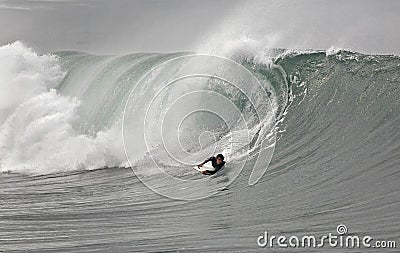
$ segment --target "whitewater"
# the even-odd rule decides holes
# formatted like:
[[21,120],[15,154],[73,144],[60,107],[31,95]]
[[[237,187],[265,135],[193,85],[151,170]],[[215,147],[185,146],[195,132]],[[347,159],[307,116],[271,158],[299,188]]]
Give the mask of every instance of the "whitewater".
[[[367,55],[339,49],[321,50],[300,50],[268,49],[239,42],[224,49],[218,57],[204,53],[185,52],[167,53],[134,53],[126,55],[101,55],[64,50],[43,56],[19,41],[0,47],[0,218],[0,251],[61,252],[176,252],[238,252],[283,251],[279,249],[262,249],[257,244],[257,238],[267,230],[276,234],[305,235],[321,235],[335,232],[338,224],[345,224],[352,234],[369,234],[375,238],[397,240],[399,236],[400,180],[399,173],[400,155],[399,110],[400,98],[400,57],[393,55]],[[223,153],[227,158],[227,165],[217,176],[205,177],[192,170],[191,166],[216,153]],[[306,247],[284,251],[310,252]],[[346,249],[346,252],[360,252],[360,249]],[[322,250],[337,252],[333,247]],[[382,252],[379,248],[367,252]]]

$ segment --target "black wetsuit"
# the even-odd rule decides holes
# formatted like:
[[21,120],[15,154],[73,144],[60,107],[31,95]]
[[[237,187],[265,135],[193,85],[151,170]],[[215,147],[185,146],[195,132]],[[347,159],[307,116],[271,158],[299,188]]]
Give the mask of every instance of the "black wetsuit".
[[210,161],[212,162],[212,166],[213,166],[215,170],[214,171],[206,170],[206,174],[212,175],[213,174],[220,170],[224,165],[225,163],[225,161],[222,162],[222,164],[217,164],[217,160],[216,157],[211,157],[206,160],[205,160],[203,164],[204,164]]

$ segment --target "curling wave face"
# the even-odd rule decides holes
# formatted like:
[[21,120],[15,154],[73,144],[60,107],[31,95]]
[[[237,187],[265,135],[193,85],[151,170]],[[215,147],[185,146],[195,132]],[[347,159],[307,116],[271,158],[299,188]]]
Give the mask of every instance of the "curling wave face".
[[[219,58],[190,58],[191,53],[158,54],[142,53],[120,56],[102,56],[76,52],[60,52],[54,55],[40,56],[21,43],[17,42],[0,48],[1,79],[0,130],[1,171],[38,174],[102,168],[134,166],[151,167],[155,164],[172,168],[195,163],[216,152],[226,153],[233,164],[239,164],[244,157],[252,159],[268,146],[274,145],[273,131],[277,131],[278,138],[287,149],[275,155],[276,159],[285,161],[301,149],[310,153],[316,152],[321,155],[304,162],[329,160],[328,153],[334,156],[345,154],[352,156],[352,162],[360,162],[372,157],[365,151],[365,147],[376,147],[373,143],[379,135],[383,145],[389,145],[384,137],[390,133],[388,140],[395,142],[395,133],[387,131],[387,127],[395,127],[398,107],[398,56],[368,56],[346,51],[324,52],[289,52],[282,50],[273,51],[274,58],[253,61],[249,58],[253,52],[247,52],[245,58],[234,57],[251,75],[241,73],[230,66],[218,64]],[[264,167],[268,166],[270,156],[256,157],[262,161],[265,157]],[[123,148],[123,137],[128,148],[127,153]],[[125,124],[126,133],[121,135],[121,127]],[[261,145],[262,141],[269,139],[268,145]],[[197,74],[212,74],[192,76],[194,68]],[[140,171],[151,174],[151,169]],[[258,84],[250,76],[256,77]]]
[[[2,47],[4,65],[10,54],[13,59],[9,69],[5,69],[3,74],[2,89],[9,90],[16,86],[22,91],[4,96],[12,99],[3,105],[0,137],[4,139],[1,146],[2,158],[0,163],[2,170],[30,174],[43,174],[76,170],[140,165],[151,166],[150,156],[157,165],[181,167],[196,163],[216,152],[223,152],[232,162],[238,161],[252,152],[259,154],[263,149],[273,147],[276,116],[282,114],[288,95],[286,80],[280,71],[269,67],[264,69],[270,76],[255,76],[249,64],[245,67],[231,60],[219,57],[186,53],[164,54],[133,54],[120,57],[112,56],[100,56],[77,52],[60,52],[55,55],[39,56],[20,42]],[[156,126],[162,133],[157,136],[151,130]],[[121,135],[122,124],[125,123],[125,132]],[[151,169],[146,169],[141,173],[151,173]],[[168,157],[174,153],[173,161]],[[26,79],[21,82],[21,75]],[[141,129],[144,122],[145,128]]]

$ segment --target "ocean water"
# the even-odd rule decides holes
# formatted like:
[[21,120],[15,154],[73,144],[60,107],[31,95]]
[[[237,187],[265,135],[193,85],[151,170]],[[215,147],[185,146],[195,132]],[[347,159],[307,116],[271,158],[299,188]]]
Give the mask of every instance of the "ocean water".
[[[267,231],[271,235],[298,236],[309,235],[318,237],[337,232],[337,225],[346,225],[349,235],[370,236],[377,240],[399,241],[400,178],[399,173],[400,155],[400,57],[391,55],[368,55],[342,50],[319,51],[313,50],[303,51],[273,50],[261,57],[255,52],[234,52],[226,58],[189,52],[165,53],[136,53],[122,56],[96,55],[80,52],[56,52],[50,55],[41,55],[19,42],[0,47],[0,241],[0,252],[218,252],[371,252],[396,251],[396,249],[322,247],[318,248],[301,247],[297,248],[260,247],[256,240]],[[226,167],[214,176],[202,176],[190,167],[215,153],[223,153],[228,161]]]

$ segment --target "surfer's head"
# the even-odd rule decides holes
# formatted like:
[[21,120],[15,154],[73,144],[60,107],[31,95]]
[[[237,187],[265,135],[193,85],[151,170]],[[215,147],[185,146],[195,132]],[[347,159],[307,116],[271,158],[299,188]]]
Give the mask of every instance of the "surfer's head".
[[216,160],[217,164],[222,164],[224,159],[224,156],[222,154],[218,154],[216,157]]

